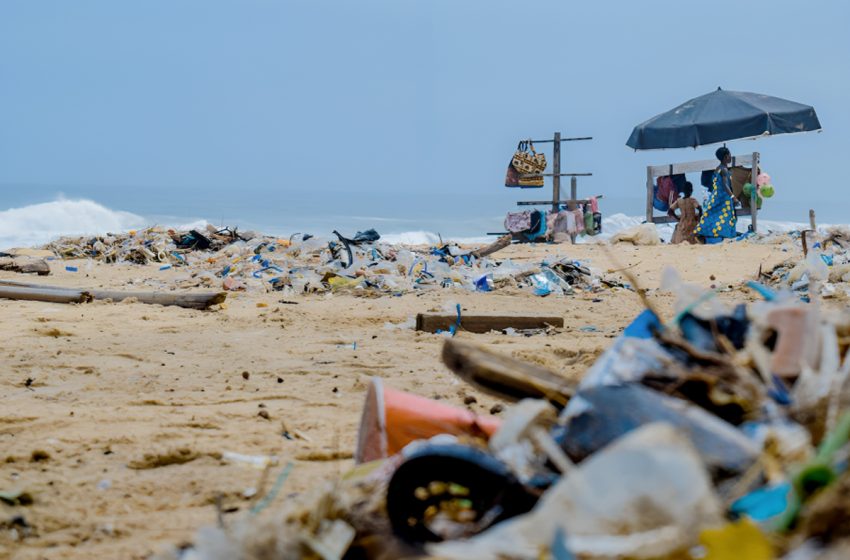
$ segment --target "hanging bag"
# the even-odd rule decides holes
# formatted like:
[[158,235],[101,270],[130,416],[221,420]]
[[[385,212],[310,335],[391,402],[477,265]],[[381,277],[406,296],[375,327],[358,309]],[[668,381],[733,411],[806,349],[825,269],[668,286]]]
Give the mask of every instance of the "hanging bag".
[[[505,186],[510,187],[533,188],[538,188],[544,186],[544,179],[541,174],[545,171],[547,163],[544,153],[538,154],[534,148],[531,140],[520,141],[508,169],[506,176]],[[531,177],[523,177],[523,175],[535,175]]]
[[525,142],[520,140],[515,153],[508,165],[506,174],[505,183],[505,187],[520,187],[520,179],[519,177],[520,173],[514,165],[514,161],[519,153],[525,150]]

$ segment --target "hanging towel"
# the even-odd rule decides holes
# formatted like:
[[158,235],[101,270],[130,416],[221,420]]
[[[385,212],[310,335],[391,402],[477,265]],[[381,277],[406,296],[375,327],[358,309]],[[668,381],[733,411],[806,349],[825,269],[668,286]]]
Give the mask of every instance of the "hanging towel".
[[598,203],[597,198],[594,196],[589,198],[590,206],[590,211],[591,213],[595,213],[599,212]]
[[576,233],[580,234],[584,232],[585,229],[584,224],[584,218],[583,213],[581,209],[578,208],[570,212],[574,215],[576,226]]
[[504,224],[505,229],[509,232],[516,233],[528,230],[531,226],[531,211],[524,211],[520,212],[513,212],[507,214]]
[[573,235],[577,233],[577,227],[575,218],[575,214],[573,212],[567,211],[566,214],[567,233]]

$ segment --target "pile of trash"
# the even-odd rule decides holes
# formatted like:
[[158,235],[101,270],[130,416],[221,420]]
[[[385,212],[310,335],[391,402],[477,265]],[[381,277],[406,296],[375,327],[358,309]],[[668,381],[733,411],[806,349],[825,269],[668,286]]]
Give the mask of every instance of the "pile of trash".
[[802,250],[803,258],[786,260],[766,272],[760,271],[760,280],[771,286],[789,288],[804,300],[808,299],[811,291],[824,298],[850,298],[850,229],[843,227],[834,227],[826,230],[824,236],[812,231],[794,232],[790,233],[790,240]]
[[364,407],[355,457],[357,466],[342,479],[260,515],[253,513],[231,524],[200,530],[192,547],[173,552],[170,558],[195,559],[383,558],[508,559],[641,558],[787,560],[847,558],[850,553],[849,461],[850,453],[850,312],[827,312],[818,302],[804,303],[792,292],[753,284],[765,300],[731,307],[710,291],[678,282],[674,316],[667,321],[651,308],[641,313],[577,383],[554,382],[558,374],[498,355],[457,338],[446,340],[442,359],[460,378],[514,403],[503,417],[482,415],[372,383]]
[[[229,291],[281,291],[290,297],[297,294],[350,292],[365,296],[398,295],[415,291],[453,287],[486,292],[508,287],[527,289],[540,296],[572,294],[577,290],[597,291],[607,288],[627,288],[623,283],[603,277],[601,272],[569,259],[531,264],[494,259],[451,243],[422,250],[380,242],[380,235],[373,230],[357,233],[351,240],[336,232],[335,240],[324,240],[305,234],[296,234],[286,239],[227,229],[219,230],[210,226],[203,232],[193,230],[185,232],[152,228],[115,235],[60,239],[44,247],[62,259],[88,259],[109,263],[161,264],[160,269],[174,269],[179,273],[165,279],[172,288],[222,288]],[[149,279],[148,283],[162,282],[163,278]]]

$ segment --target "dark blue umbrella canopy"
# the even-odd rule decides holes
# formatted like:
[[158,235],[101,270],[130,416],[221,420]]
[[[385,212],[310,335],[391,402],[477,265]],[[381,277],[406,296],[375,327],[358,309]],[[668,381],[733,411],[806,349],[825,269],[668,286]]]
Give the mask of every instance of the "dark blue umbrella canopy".
[[656,116],[635,127],[626,145],[636,150],[693,147],[746,138],[820,130],[821,126],[813,107],[774,97],[755,93],[728,91],[719,88],[714,92],[692,99],[669,111]]

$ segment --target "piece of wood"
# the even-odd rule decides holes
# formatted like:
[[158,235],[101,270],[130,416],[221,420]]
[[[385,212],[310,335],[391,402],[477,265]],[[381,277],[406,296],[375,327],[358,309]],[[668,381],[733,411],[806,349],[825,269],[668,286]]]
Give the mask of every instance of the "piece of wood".
[[810,229],[816,232],[817,230],[815,212],[815,210],[810,208],[809,213]]
[[498,251],[510,245],[512,240],[512,234],[508,233],[503,235],[493,243],[482,248],[473,251],[469,254],[477,258],[482,258]]
[[[493,330],[500,331],[509,328],[520,329],[542,329],[550,326],[560,328],[564,327],[564,319],[560,316],[552,316],[530,315],[517,316],[494,314],[479,314],[477,315],[461,315],[461,330],[476,333],[485,333]],[[440,313],[419,313],[416,319],[416,330],[428,332],[445,331],[457,323],[457,315]]]
[[49,302],[52,303],[83,303],[93,300],[92,296],[84,291],[64,290],[60,290],[43,287],[28,287],[0,285],[0,298],[5,299]]
[[[577,200],[577,178],[572,176],[570,183],[570,200]],[[567,209],[571,210],[575,210],[577,206],[575,202],[567,204]],[[571,243],[575,245],[577,235],[574,233],[570,234]]]
[[0,270],[10,271],[22,273],[35,273],[41,276],[50,274],[50,269],[49,265],[45,259],[23,258],[0,258]]
[[[754,152],[751,157],[751,182],[752,188],[750,204],[751,212],[751,225],[753,233],[757,233],[757,216],[758,212],[757,187],[756,189],[759,164],[759,152]],[[737,213],[735,215],[743,215]]]
[[[61,303],[78,302],[97,300],[110,300],[118,302],[128,299],[135,299],[140,303],[168,306],[176,306],[202,310],[224,302],[227,296],[226,292],[176,293],[166,292],[125,292],[106,290],[78,289],[22,283],[0,280],[0,288],[22,288],[35,291],[35,295],[40,291],[47,293],[51,299],[44,299],[38,301],[52,301]],[[19,298],[0,295],[9,299],[36,299],[35,297]],[[63,294],[65,298],[55,298],[55,294]]]
[[[552,203],[549,199],[544,201],[522,201],[516,202],[517,206],[527,206],[548,205]],[[581,204],[589,204],[591,199],[587,198],[588,199],[582,199],[560,200],[558,202],[559,205],[565,205],[570,203]],[[603,199],[605,196],[600,194],[593,197],[597,199]]]
[[[522,178],[545,177],[553,177],[557,175],[554,173],[533,173],[529,174],[520,174],[519,177]],[[584,173],[558,173],[557,176],[562,177],[589,177],[594,175],[586,172]]]
[[[702,160],[670,164],[650,166],[648,167],[649,171],[653,178],[673,174],[689,173],[698,172],[715,169],[719,164],[718,160],[713,159],[711,160]],[[749,166],[753,164],[754,154],[746,154],[748,155],[733,156],[733,166]]]
[[526,398],[545,399],[560,407],[564,407],[576,391],[576,384],[549,370],[533,364],[498,354],[477,346],[454,339],[448,339],[444,344],[442,358],[446,366],[459,377],[471,385],[484,392],[507,400],[516,401]]
[[653,206],[654,190],[654,179],[652,173],[652,166],[647,166],[647,176],[646,187],[647,191],[646,198],[646,221],[649,223],[654,221],[654,210]]
[[553,170],[552,179],[553,183],[552,212],[558,212],[558,202],[560,199],[561,145],[561,136],[560,132],[554,132],[553,149]]
[[[568,138],[558,138],[557,142],[578,141],[584,141],[593,139],[593,137],[570,137]],[[532,143],[539,144],[546,143],[551,143],[556,142],[556,140],[550,139],[544,140],[532,140]],[[558,137],[560,134],[558,132]]]

